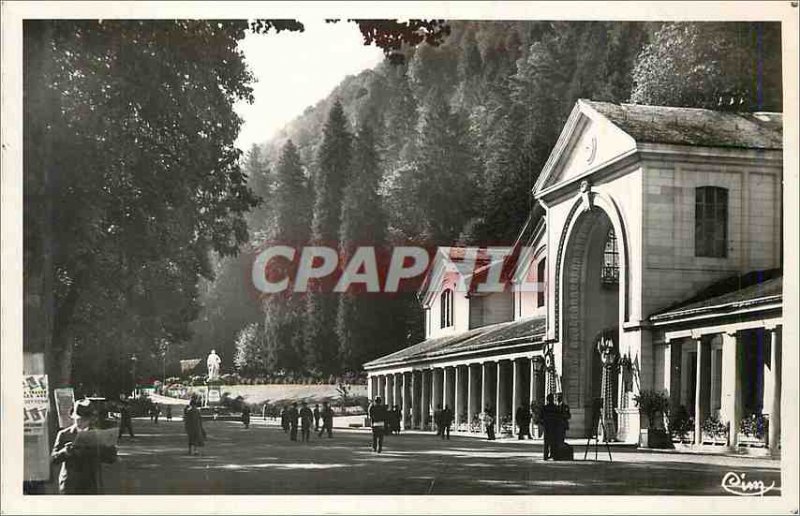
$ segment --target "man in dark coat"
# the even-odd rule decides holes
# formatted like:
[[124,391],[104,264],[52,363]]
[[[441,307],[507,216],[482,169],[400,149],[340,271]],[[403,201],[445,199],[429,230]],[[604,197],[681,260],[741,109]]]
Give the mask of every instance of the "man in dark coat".
[[319,409],[319,404],[315,404],[314,411],[313,409],[314,424],[314,428],[315,432],[319,432],[319,424],[321,416],[320,407]]
[[301,421],[301,442],[308,442],[310,438],[310,432],[314,416],[310,408],[308,407],[306,402],[302,402],[301,408],[299,412],[299,416]]
[[297,441],[298,426],[298,422],[299,414],[297,407],[297,403],[293,403],[287,412],[287,416],[290,432],[290,440]]
[[383,405],[381,397],[378,396],[369,408],[368,413],[371,422],[372,430],[372,445],[373,451],[381,453],[383,444],[384,436],[387,429],[387,424],[388,414],[387,407]]
[[451,427],[454,417],[452,410],[451,410],[447,404],[441,413],[441,438],[449,440]]
[[72,411],[73,425],[62,430],[57,435],[51,455],[52,462],[61,463],[61,470],[59,476],[59,493],[64,494],[100,494],[102,483],[101,463],[110,463],[115,461],[117,456],[116,447],[107,445],[89,446],[77,444],[79,434],[89,431],[94,427],[97,421],[97,414],[89,400],[84,399],[76,402]]
[[323,406],[320,413],[320,417],[322,421],[322,426],[318,433],[320,437],[327,431],[328,438],[332,438],[333,414],[332,409],[327,402],[323,402]]
[[530,411],[526,405],[523,405],[519,407],[518,406],[515,417],[519,429],[518,434],[518,439],[522,441],[526,435],[528,439],[532,439],[530,432],[531,415]]
[[443,429],[442,410],[441,405],[437,405],[433,418],[436,426],[437,432],[437,436],[443,436]]
[[125,429],[127,429],[129,433],[130,437],[134,437],[132,426],[132,417],[130,411],[129,403],[127,399],[124,395],[120,395],[120,418],[119,437],[121,438]]
[[543,455],[545,460],[552,458],[554,450],[556,446],[556,441],[558,434],[558,428],[560,424],[560,416],[558,408],[554,403],[554,395],[551,393],[546,396],[546,403],[542,409],[542,418],[544,429],[544,450]]
[[242,410],[241,419],[246,429],[249,429],[249,427],[251,416],[251,410],[249,406],[245,404],[242,408]]

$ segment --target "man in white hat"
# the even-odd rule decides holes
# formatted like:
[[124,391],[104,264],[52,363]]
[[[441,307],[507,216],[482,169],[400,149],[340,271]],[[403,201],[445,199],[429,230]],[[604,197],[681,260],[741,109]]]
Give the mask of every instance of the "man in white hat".
[[102,483],[101,472],[101,462],[110,463],[116,461],[117,451],[115,446],[105,446],[98,444],[94,446],[83,446],[75,443],[80,433],[89,431],[95,426],[97,419],[97,413],[90,400],[84,399],[75,402],[71,415],[75,424],[60,431],[57,435],[51,456],[53,462],[62,463],[59,478],[59,490],[61,494],[99,494]]

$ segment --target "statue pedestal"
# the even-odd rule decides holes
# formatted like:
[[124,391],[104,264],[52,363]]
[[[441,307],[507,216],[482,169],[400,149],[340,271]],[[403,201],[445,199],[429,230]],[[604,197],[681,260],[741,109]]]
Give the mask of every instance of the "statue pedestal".
[[215,407],[221,405],[222,393],[222,388],[223,382],[217,378],[213,380],[207,380],[206,383],[207,388],[206,399],[206,406],[211,407]]

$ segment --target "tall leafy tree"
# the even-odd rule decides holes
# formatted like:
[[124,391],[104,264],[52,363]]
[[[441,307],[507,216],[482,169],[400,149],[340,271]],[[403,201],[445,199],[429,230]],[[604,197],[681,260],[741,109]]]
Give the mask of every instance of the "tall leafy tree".
[[43,344],[53,385],[79,382],[85,368],[73,369],[73,353],[94,345],[114,348],[118,369],[127,370],[130,354],[150,355],[161,337],[177,341],[187,339],[187,324],[197,315],[197,278],[210,276],[209,251],[232,254],[248,239],[244,214],[257,202],[239,165],[239,151],[233,146],[241,121],[233,111],[234,101],[251,100],[250,75],[235,44],[244,36],[245,22],[196,20],[170,21],[30,21],[24,24],[24,153],[25,207],[30,217],[25,217],[27,291],[47,298],[41,304],[47,329]]
[[[310,217],[312,210],[312,201],[303,165],[293,142],[289,140],[284,146],[276,170],[276,182],[274,196],[274,224],[270,232],[269,241],[277,244],[294,246],[300,253],[300,247],[308,242],[311,230]],[[278,295],[271,295],[264,300],[264,322],[265,334],[264,343],[266,356],[265,367],[272,370],[300,371],[304,365],[301,359],[304,345],[303,338],[303,329],[305,301],[300,295],[286,292]],[[283,270],[275,270],[281,278],[293,273],[285,264],[272,266]]]
[[[351,165],[352,139],[341,103],[337,100],[331,108],[323,131],[314,178],[315,197],[312,228],[312,242],[317,245],[332,246],[338,241],[341,221],[343,191],[348,179]],[[305,338],[305,362],[309,370],[324,373],[334,372],[337,367],[336,355],[339,349],[338,337],[335,330],[338,307],[338,298],[331,293],[332,288],[331,284],[320,281],[311,285],[308,293],[306,333]]]
[[634,87],[630,100],[635,103],[675,106],[684,106],[737,111],[782,110],[781,44],[780,23],[710,23],[669,23],[662,26],[638,57],[633,74]]
[[419,207],[425,214],[425,233],[431,242],[441,244],[451,243],[459,235],[464,224],[477,210],[480,203],[477,187],[478,169],[468,125],[464,116],[451,110],[449,103],[440,90],[434,90],[428,97],[424,110],[418,144],[418,152],[413,180],[413,191]]
[[[381,178],[381,168],[375,134],[369,121],[363,121],[354,142],[353,164],[350,180],[343,199],[340,250],[341,256],[349,263],[360,246],[371,246],[380,257],[386,243],[386,221],[378,189]],[[363,362],[381,355],[383,351],[394,348],[387,344],[396,339],[396,333],[389,330],[392,325],[391,300],[388,296],[367,292],[363,284],[356,284],[340,296],[336,330],[339,338],[339,355],[342,367],[350,371],[359,371]]]

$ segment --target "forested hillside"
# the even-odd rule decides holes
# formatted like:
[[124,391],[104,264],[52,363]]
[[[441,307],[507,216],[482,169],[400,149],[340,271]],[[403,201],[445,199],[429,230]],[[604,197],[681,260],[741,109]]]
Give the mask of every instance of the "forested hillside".
[[[532,207],[530,192],[577,98],[746,111],[781,110],[780,32],[778,24],[657,24],[606,22],[452,22],[450,36],[437,48],[424,44],[405,50],[402,64],[388,63],[345,79],[334,91],[287,126],[277,138],[251,150],[246,166],[251,186],[264,202],[248,218],[253,247],[265,239],[299,243],[336,241],[346,256],[355,244],[500,245],[512,243]],[[358,370],[363,362],[422,340],[421,312],[414,296],[377,297],[312,293],[304,297],[267,299],[252,327],[238,336],[237,364],[244,372],[299,370],[325,375]],[[218,282],[209,286],[209,303],[203,325],[215,326],[214,337],[231,357],[236,333],[244,328],[240,300],[227,299],[219,307]],[[207,348],[208,332],[199,331],[195,340]],[[229,260],[226,267],[240,267],[242,261]],[[232,276],[222,268],[219,280]]]

